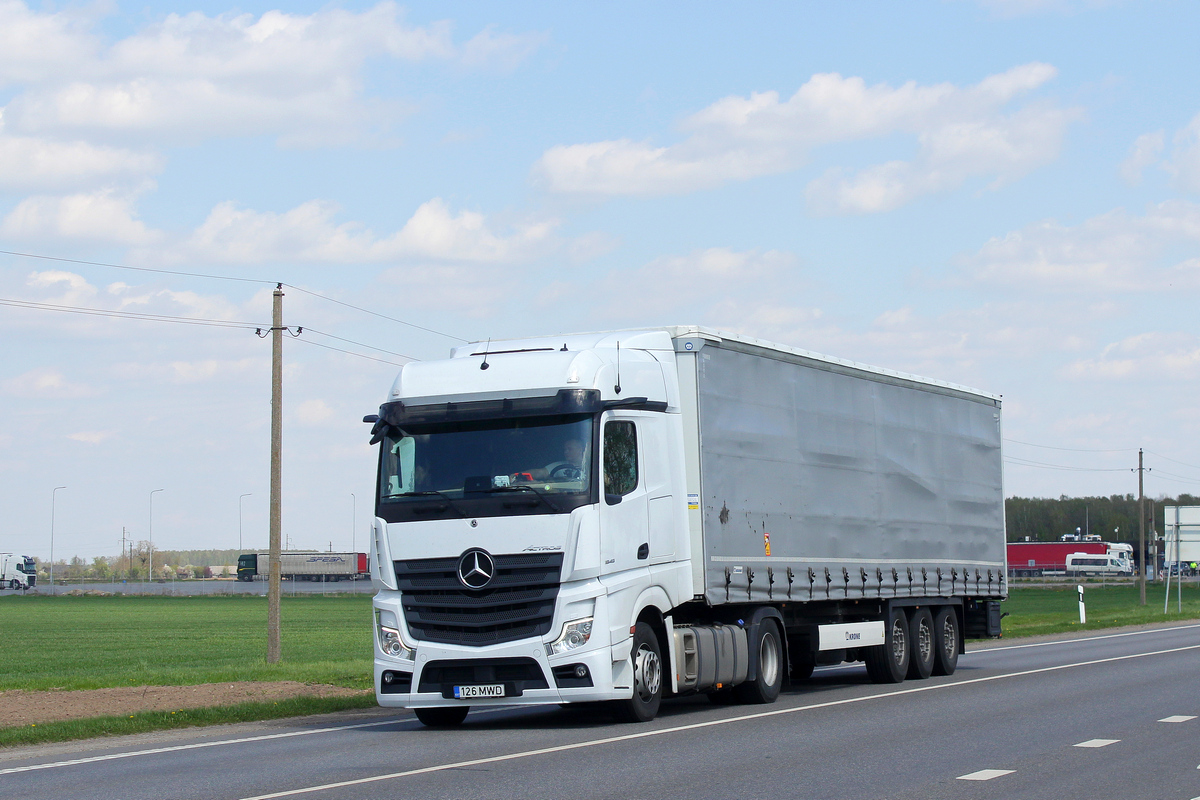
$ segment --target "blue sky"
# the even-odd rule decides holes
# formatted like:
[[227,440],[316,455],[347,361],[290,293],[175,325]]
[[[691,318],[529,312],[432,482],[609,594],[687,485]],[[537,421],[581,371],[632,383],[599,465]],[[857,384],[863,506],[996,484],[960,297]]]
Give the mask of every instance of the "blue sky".
[[[249,330],[49,311],[45,305],[256,324],[269,321],[271,282],[288,283],[284,320],[307,331],[286,345],[284,530],[294,547],[364,547],[375,467],[360,417],[378,407],[401,359],[442,357],[457,340],[693,322],[1004,394],[1008,495],[1047,496],[1136,492],[1136,448],[1146,448],[1150,496],[1200,491],[1195,394],[1200,363],[1194,311],[1200,279],[1200,91],[1194,4],[1008,0],[911,3],[654,5],[466,4],[36,5],[0,0],[0,251],[0,280],[0,365],[0,548],[48,557],[52,490],[56,485],[55,556],[116,554],[123,527],[145,539],[153,488],[156,547],[237,547],[239,494],[246,547],[266,545],[269,347]],[[162,271],[152,272],[28,257],[33,255]]]

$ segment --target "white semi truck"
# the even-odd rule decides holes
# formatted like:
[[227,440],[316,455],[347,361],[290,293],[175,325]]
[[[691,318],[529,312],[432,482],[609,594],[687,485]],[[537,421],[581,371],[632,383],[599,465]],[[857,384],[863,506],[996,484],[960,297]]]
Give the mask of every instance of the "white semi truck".
[[380,445],[371,573],[375,585],[374,681],[379,705],[412,708],[426,725],[458,725],[473,706],[607,701],[619,719],[652,720],[664,697],[705,692],[717,702],[770,703],[785,683],[809,678],[815,665],[861,660],[874,682],[892,683],[953,672],[966,638],[1000,635],[999,602],[1007,595],[999,396],[700,327],[672,327],[472,344],[456,348],[448,359],[404,365],[373,423],[372,442]]
[[28,556],[20,556],[10,553],[0,553],[0,588],[10,588],[14,590],[26,590],[35,586],[37,579],[35,560]]

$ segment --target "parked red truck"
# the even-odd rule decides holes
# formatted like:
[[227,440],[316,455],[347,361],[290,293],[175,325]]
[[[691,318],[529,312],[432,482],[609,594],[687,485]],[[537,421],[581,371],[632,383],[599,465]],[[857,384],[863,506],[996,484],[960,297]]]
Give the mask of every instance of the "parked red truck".
[[1108,552],[1109,544],[1101,541],[1069,542],[1013,542],[1007,544],[1008,573],[1010,577],[1036,577],[1050,571],[1062,572],[1066,570],[1067,558],[1070,554],[1085,553],[1103,556]]

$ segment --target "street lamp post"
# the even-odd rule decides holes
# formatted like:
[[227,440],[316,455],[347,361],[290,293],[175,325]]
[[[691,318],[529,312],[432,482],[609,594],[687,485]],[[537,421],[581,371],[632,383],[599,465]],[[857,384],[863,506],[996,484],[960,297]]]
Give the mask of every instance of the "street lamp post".
[[246,493],[239,496],[239,551],[243,550],[242,537],[242,500],[248,496],[252,496],[252,493]]
[[54,577],[54,530],[55,502],[56,492],[60,489],[65,489],[65,486],[55,487],[52,491],[52,512],[50,538],[50,565],[49,576],[52,595],[55,594]]
[[356,530],[356,498],[354,493],[351,493],[352,503],[352,558],[354,562],[352,577],[352,587],[355,582],[357,577],[357,568],[358,564],[356,548],[356,540],[355,536]]
[[153,502],[153,495],[164,490],[162,488],[150,491],[149,500],[149,523],[148,528],[149,554],[148,580],[152,580],[153,570],[153,551],[152,528]]

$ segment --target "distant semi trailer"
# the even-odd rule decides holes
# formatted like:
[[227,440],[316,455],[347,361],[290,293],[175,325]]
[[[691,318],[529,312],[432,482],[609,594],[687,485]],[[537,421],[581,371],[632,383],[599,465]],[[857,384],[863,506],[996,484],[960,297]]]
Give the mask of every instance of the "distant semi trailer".
[[[367,555],[363,553],[341,553],[309,551],[305,552],[285,552],[281,554],[281,572],[283,580],[334,581],[370,578]],[[238,559],[237,578],[242,581],[265,580],[269,579],[269,552],[240,554]]]

